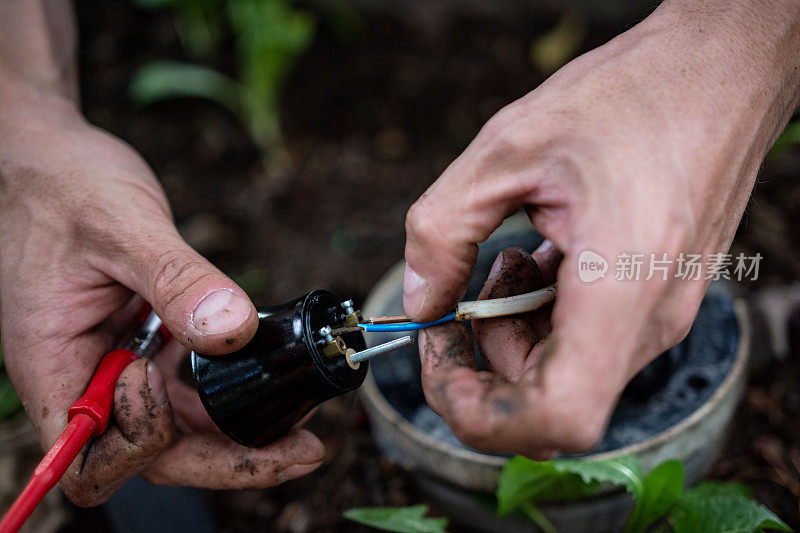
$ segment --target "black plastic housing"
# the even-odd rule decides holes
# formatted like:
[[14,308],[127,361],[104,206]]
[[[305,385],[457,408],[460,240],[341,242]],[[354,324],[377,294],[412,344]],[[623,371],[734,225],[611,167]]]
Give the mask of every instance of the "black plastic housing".
[[[191,361],[195,387],[209,415],[220,429],[238,443],[251,447],[260,447],[272,442],[284,434],[314,407],[327,400],[358,388],[364,382],[368,365],[363,362],[356,371],[349,366],[344,356],[325,357],[317,332],[325,325],[335,327],[346,317],[340,306],[342,300],[329,291],[317,290],[280,306],[258,309],[259,326],[253,339],[241,349],[228,355],[208,356],[192,352]],[[363,334],[358,331],[341,335],[347,346],[357,351],[365,349]]]

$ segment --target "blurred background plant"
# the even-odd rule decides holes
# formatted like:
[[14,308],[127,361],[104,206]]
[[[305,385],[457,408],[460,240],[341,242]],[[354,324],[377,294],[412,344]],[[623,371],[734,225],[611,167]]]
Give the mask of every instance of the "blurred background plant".
[[0,422],[7,420],[13,417],[22,410],[22,405],[10,381],[5,369],[2,351],[0,349]]
[[[308,13],[293,8],[291,0],[132,0],[143,9],[172,9],[176,29],[183,47],[196,62],[156,61],[145,64],[134,74],[129,90],[130,97],[136,103],[143,106],[172,98],[195,97],[208,99],[230,110],[246,127],[253,141],[261,151],[268,174],[281,176],[287,170],[288,158],[281,134],[280,119],[280,104],[287,76],[296,60],[310,45],[314,37],[316,22]],[[206,65],[214,56],[223,40],[232,39],[235,58],[235,78]]]
[[794,120],[789,123],[776,141],[770,152],[770,155],[781,153],[791,146],[800,146],[800,118],[796,113]]
[[133,0],[134,5],[147,9],[171,9],[175,12],[173,17],[175,29],[183,47],[190,56],[198,60],[206,60],[217,50],[222,38],[224,22],[224,0]]
[[559,19],[555,26],[535,39],[530,46],[530,61],[543,75],[548,76],[554,73],[559,69],[578,55],[586,39],[588,28],[587,22],[579,11],[566,11]]

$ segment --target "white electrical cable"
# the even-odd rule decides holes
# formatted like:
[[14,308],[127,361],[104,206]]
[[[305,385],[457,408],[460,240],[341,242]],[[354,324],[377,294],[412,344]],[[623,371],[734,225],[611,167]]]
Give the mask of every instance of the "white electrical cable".
[[456,305],[455,320],[465,320],[491,318],[517,314],[528,312],[538,309],[555,298],[556,292],[556,286],[552,285],[539,290],[519,295],[503,298],[485,300],[460,302]]
[[[413,331],[423,329],[456,320],[458,321],[498,317],[524,313],[536,310],[554,299],[556,294],[555,284],[536,291],[514,296],[489,300],[460,302],[455,311],[437,320],[423,323],[410,322],[406,316],[376,317],[383,320],[392,318],[392,322],[376,323],[358,323],[357,326],[366,332],[390,332]],[[377,320],[373,318],[370,322]]]

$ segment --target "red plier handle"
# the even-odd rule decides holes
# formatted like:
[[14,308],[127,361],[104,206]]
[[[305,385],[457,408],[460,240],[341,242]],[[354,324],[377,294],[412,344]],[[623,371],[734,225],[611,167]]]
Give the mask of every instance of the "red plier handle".
[[151,358],[169,337],[169,333],[155,314],[151,311],[126,340],[116,349],[105,355],[98,366],[83,396],[68,409],[68,425],[36,468],[30,480],[0,522],[0,533],[12,533],[19,529],[48,491],[55,486],[90,438],[100,436],[107,428],[112,410],[116,383],[123,370],[132,362],[142,357]]

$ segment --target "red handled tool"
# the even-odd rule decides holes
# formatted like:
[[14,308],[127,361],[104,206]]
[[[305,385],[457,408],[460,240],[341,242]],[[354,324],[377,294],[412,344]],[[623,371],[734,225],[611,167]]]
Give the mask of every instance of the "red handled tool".
[[122,371],[131,363],[140,358],[151,358],[169,337],[169,333],[155,313],[150,312],[119,347],[104,356],[96,370],[83,396],[72,405],[68,412],[68,425],[39,464],[22,492],[0,522],[0,533],[16,532],[23,524],[49,490],[54,487],[86,443],[91,437],[100,437],[107,427],[112,410],[115,386]]

